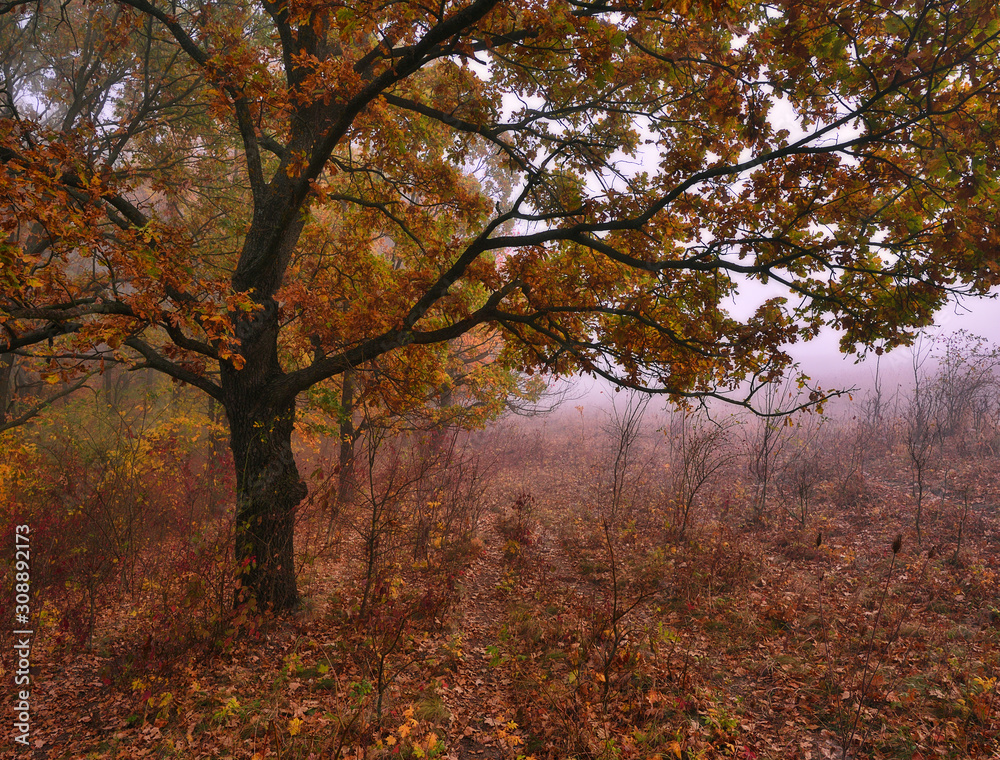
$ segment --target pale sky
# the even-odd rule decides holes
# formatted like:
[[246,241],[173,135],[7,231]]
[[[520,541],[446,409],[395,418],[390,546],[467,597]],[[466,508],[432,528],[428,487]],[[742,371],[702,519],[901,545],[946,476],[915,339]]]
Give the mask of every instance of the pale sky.
[[[863,362],[855,363],[857,359],[840,354],[837,333],[828,328],[814,341],[793,346],[789,352],[801,364],[802,370],[826,387],[847,387],[855,385],[865,388],[871,383],[877,357],[872,354]],[[931,338],[948,335],[962,329],[985,338],[994,343],[1000,343],[1000,299],[964,299],[961,306],[951,303],[936,315],[935,326],[924,333]],[[896,377],[906,387],[911,384],[912,368],[912,350],[904,346],[881,356],[879,372],[887,381]]]

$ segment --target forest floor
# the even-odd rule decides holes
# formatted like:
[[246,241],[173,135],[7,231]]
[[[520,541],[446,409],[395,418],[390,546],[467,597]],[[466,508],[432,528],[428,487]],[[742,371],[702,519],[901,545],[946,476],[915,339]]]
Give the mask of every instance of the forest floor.
[[[363,554],[358,530],[324,539],[328,514],[308,513],[301,530],[303,610],[270,620],[250,613],[206,634],[193,611],[175,607],[177,625],[151,614],[154,604],[107,605],[90,646],[70,646],[53,621],[40,620],[32,654],[30,747],[22,749],[7,737],[0,755],[40,758],[536,758],[782,758],[1000,758],[1000,511],[994,485],[980,487],[972,501],[951,490],[925,497],[921,542],[915,537],[913,497],[899,457],[850,484],[822,481],[798,522],[776,507],[763,528],[746,523],[744,489],[735,479],[722,485],[683,535],[662,528],[669,520],[652,494],[601,506],[601,478],[578,450],[543,438],[512,459],[508,452],[474,536],[453,552],[432,542],[426,559],[399,553],[363,603]],[[1,676],[8,690],[13,681],[9,668]],[[644,479],[658,482],[647,461]]]

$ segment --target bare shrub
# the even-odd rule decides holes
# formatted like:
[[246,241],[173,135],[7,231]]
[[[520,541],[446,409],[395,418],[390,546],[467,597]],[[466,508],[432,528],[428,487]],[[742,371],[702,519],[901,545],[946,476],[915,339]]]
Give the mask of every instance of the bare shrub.
[[941,350],[934,356],[938,361],[937,369],[931,382],[940,412],[939,426],[941,437],[958,436],[959,450],[964,452],[967,433],[982,431],[993,418],[997,403],[998,379],[996,373],[1000,363],[1000,349],[984,339],[962,329],[938,341]]
[[733,444],[732,435],[736,420],[731,417],[717,421],[685,411],[679,411],[671,416],[668,425],[664,430],[669,442],[669,463],[670,483],[668,495],[669,525],[670,532],[679,538],[684,536],[691,521],[696,507],[714,479],[737,458],[738,453]]
[[928,486],[927,479],[932,457],[932,448],[940,433],[939,416],[940,407],[936,384],[929,380],[922,368],[929,351],[918,345],[913,353],[912,366],[914,383],[904,412],[906,449],[911,466],[913,495],[915,500],[915,527],[918,544],[922,542],[922,517],[924,501]]
[[817,487],[824,477],[823,454],[820,437],[827,434],[829,427],[824,418],[817,414],[798,415],[795,420],[787,444],[784,448],[785,459],[782,464],[778,483],[783,492],[782,504],[784,511],[796,521],[800,527],[806,527]]
[[759,400],[756,408],[757,416],[749,420],[743,429],[747,471],[753,488],[751,499],[751,522],[757,526],[763,525],[769,519],[775,484],[788,460],[787,449],[791,441],[795,423],[791,415],[794,411],[803,407],[803,386],[793,374],[782,382],[765,383],[758,392]]
[[431,551],[439,550],[448,555],[458,555],[466,551],[477,534],[484,513],[496,501],[490,490],[497,471],[499,455],[496,443],[478,439],[474,434],[453,429],[444,438],[431,464],[431,468],[421,485],[415,510],[413,530],[413,557],[418,560],[427,560]]
[[643,420],[652,396],[634,391],[627,391],[624,401],[612,396],[612,405],[602,429],[606,436],[602,460],[594,470],[598,511],[602,519],[616,525],[621,518],[631,516],[643,475],[642,468],[638,466],[643,432]]
[[397,434],[384,426],[368,426],[363,439],[360,456],[364,470],[360,479],[358,496],[359,508],[353,526],[361,540],[362,564],[362,588],[360,606],[362,614],[366,614],[378,595],[378,590],[389,583],[407,526],[412,518],[413,498],[430,468],[430,460],[419,455],[406,436]]

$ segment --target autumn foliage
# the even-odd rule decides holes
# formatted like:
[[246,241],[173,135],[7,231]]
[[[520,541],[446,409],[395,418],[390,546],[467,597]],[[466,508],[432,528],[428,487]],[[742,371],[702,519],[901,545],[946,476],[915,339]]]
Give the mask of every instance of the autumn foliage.
[[[995,492],[988,464],[997,452],[996,349],[961,333],[924,360],[918,336],[950,298],[987,295],[999,280],[1000,9],[984,0],[579,2],[575,0],[416,2],[81,0],[0,0],[0,432],[4,437],[2,538],[23,522],[36,531],[35,591],[46,670],[35,750],[100,756],[461,757],[477,754],[519,757],[987,756],[997,751]],[[844,353],[873,356],[917,343],[905,394],[878,384],[862,402],[800,376],[789,348],[834,327]],[[554,421],[519,427],[509,413],[544,409],[554,379],[590,375],[623,392],[599,412],[585,403]],[[97,689],[77,704],[77,684]]]

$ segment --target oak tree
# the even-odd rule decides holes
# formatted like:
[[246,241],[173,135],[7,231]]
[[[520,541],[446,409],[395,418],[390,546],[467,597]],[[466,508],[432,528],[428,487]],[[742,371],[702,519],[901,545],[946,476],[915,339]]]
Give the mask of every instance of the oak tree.
[[204,391],[225,407],[237,475],[237,551],[258,600],[279,609],[296,604],[293,541],[294,510],[306,492],[290,445],[297,397],[317,385],[390,356],[397,366],[425,366],[447,342],[475,331],[504,341],[494,360],[517,372],[594,373],[624,385],[683,397],[719,395],[777,378],[789,365],[787,346],[834,325],[846,351],[878,350],[910,340],[952,293],[985,294],[997,280],[998,8],[988,0],[778,0],[766,4],[737,0],[448,0],[435,4],[357,0],[0,0],[0,283],[0,351],[40,363],[55,380],[100,362],[152,368]]

